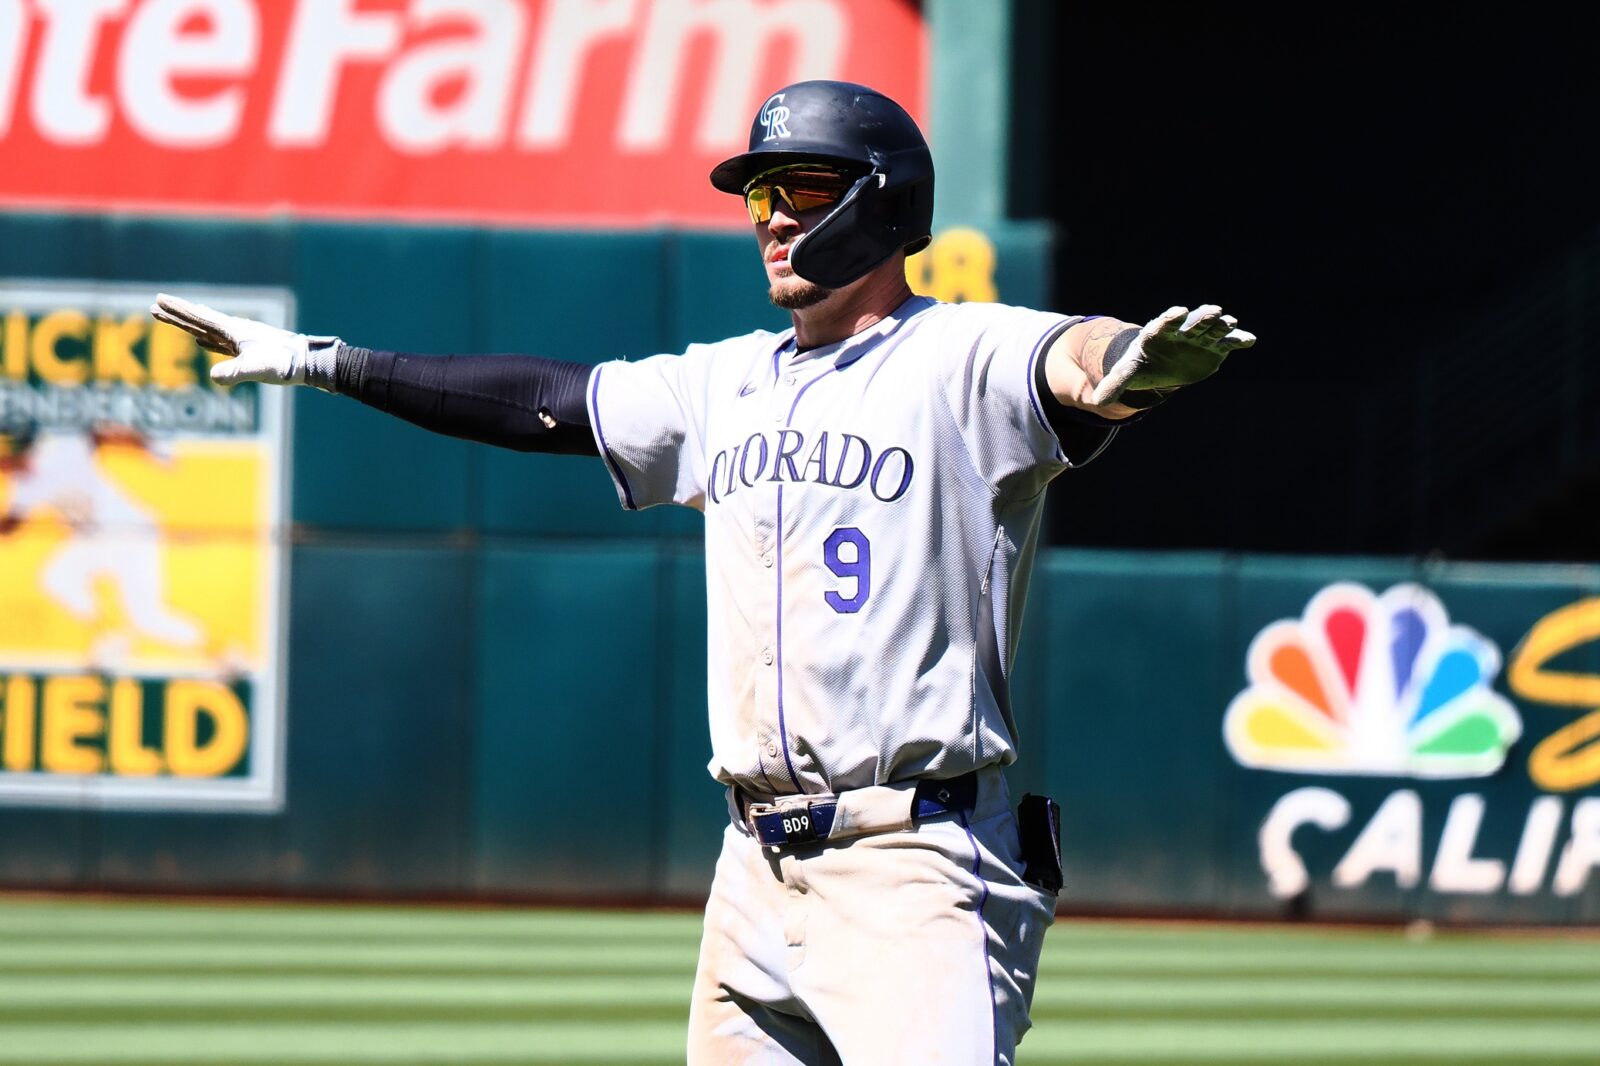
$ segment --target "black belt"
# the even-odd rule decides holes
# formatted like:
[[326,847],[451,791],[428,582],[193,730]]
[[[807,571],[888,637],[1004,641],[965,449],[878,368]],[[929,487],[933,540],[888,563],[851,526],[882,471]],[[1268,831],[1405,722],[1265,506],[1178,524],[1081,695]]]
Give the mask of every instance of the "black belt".
[[[753,801],[743,790],[736,789],[741,813],[758,841],[765,846],[787,846],[825,841],[831,833],[839,798],[835,796],[807,802],[786,803],[783,809],[761,813],[747,814],[747,809]],[[938,815],[970,811],[976,806],[978,787],[978,772],[973,771],[947,780],[924,779],[917,781],[911,806],[913,823]]]

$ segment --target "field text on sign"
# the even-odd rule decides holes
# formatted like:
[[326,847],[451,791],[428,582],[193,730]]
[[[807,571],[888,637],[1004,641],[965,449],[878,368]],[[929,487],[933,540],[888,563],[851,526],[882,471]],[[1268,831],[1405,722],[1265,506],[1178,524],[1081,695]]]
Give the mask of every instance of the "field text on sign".
[[0,677],[0,769],[12,773],[210,778],[225,776],[237,770],[249,749],[250,719],[239,693],[218,682],[194,679],[151,681],[93,675],[17,675]]

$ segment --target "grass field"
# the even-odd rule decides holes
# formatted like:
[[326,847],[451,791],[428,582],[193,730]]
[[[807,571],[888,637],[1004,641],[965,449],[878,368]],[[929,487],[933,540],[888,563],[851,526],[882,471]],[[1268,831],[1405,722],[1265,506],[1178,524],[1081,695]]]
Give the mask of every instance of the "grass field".
[[[0,1064],[356,1064],[679,1063],[699,919],[686,914],[31,900],[0,900]],[[1317,1063],[1600,1063],[1600,939],[1452,934],[1416,941],[1394,932],[1061,921],[1051,932],[1023,1063]]]

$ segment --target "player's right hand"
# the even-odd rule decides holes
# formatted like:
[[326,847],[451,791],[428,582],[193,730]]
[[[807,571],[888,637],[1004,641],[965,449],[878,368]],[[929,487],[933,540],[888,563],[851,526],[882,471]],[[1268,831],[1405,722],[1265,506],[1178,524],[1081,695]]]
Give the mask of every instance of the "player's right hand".
[[[337,337],[317,337],[304,335],[224,313],[165,293],[159,294],[151,308],[152,317],[190,333],[203,349],[232,357],[211,367],[210,378],[221,385],[252,381],[273,384],[308,384],[308,368],[324,371],[312,374],[311,383],[329,389],[332,381],[332,362],[339,344]],[[326,366],[311,367],[314,361],[325,362]]]

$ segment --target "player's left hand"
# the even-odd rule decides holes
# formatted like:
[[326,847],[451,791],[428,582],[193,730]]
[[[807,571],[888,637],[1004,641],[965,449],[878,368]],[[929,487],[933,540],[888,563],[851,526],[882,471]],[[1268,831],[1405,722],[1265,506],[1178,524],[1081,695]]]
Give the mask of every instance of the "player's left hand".
[[1220,306],[1207,304],[1193,309],[1175,305],[1142,327],[1139,337],[1094,390],[1091,402],[1098,406],[1116,402],[1125,392],[1151,392],[1158,397],[1174,389],[1198,382],[1215,373],[1230,352],[1254,345],[1256,336],[1237,327],[1237,318],[1222,313]]
[[[216,383],[229,385],[249,381],[273,384],[311,384],[330,389],[331,364],[340,341],[335,337],[309,336],[220,312],[201,304],[160,293],[151,309],[152,318],[188,332],[202,348],[232,358],[211,367],[210,376]],[[324,365],[314,368],[311,364],[319,358]]]

